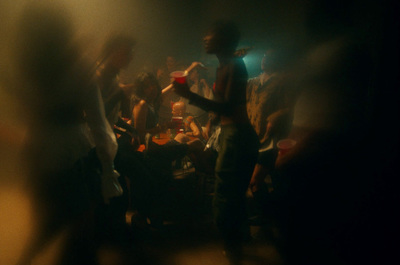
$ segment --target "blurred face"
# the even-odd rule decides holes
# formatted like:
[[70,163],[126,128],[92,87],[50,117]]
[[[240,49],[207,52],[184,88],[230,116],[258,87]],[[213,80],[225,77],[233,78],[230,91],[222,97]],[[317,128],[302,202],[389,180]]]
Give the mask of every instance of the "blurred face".
[[268,71],[274,69],[276,63],[274,60],[274,51],[272,50],[267,50],[264,55],[261,62],[261,70],[264,71]]
[[149,80],[147,81],[146,82],[146,88],[144,92],[145,93],[145,97],[151,102],[155,100],[158,94],[158,85],[153,82]]
[[209,33],[211,34],[207,34],[203,39],[204,47],[207,54],[213,54],[217,53],[220,49],[220,42],[215,34]]

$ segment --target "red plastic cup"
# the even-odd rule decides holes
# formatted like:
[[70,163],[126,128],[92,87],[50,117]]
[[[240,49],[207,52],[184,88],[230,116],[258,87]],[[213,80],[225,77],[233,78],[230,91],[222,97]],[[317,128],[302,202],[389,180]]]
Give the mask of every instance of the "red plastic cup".
[[277,146],[279,150],[279,155],[283,155],[287,153],[290,150],[296,145],[296,141],[291,139],[284,139],[279,141],[278,140]]
[[170,74],[170,75],[177,83],[184,84],[186,83],[186,78],[188,74],[186,71],[175,71]]

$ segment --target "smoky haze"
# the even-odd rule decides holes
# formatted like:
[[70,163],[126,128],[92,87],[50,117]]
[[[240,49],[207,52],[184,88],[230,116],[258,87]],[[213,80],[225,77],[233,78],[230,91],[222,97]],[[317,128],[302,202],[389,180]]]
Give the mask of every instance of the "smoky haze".
[[[135,72],[153,67],[164,62],[167,55],[175,55],[182,63],[187,64],[194,60],[204,60],[213,63],[213,59],[205,55],[202,48],[202,37],[208,25],[216,19],[227,18],[235,20],[240,26],[242,33],[241,47],[254,46],[252,63],[248,66],[251,77],[259,73],[259,61],[256,60],[256,56],[260,55],[267,45],[272,43],[287,44],[294,40],[298,46],[302,46],[304,39],[304,5],[301,0],[291,1],[281,1],[277,4],[272,1],[195,1],[185,2],[173,0],[172,1],[152,0],[147,1],[131,0],[101,1],[90,0],[82,1],[74,0],[68,1],[64,0],[54,1],[45,0],[39,2],[44,5],[57,5],[71,16],[76,32],[90,57],[95,59],[102,44],[109,35],[115,32],[120,32],[132,35],[137,41],[133,62],[128,70]],[[0,30],[7,35],[12,35],[15,20],[23,7],[31,1],[21,0],[14,1],[2,1],[2,20],[7,23],[2,23]]]
[[[310,0],[253,1],[211,0],[194,0],[189,1],[169,0],[0,0],[0,103],[0,206],[0,264],[14,264],[25,242],[31,234],[35,219],[31,207],[30,198],[24,187],[25,180],[24,163],[19,157],[26,134],[26,129],[32,110],[26,109],[19,99],[20,95],[16,93],[25,81],[17,73],[17,65],[24,64],[24,58],[18,57],[17,42],[17,25],[23,10],[32,3],[49,6],[67,18],[72,25],[71,39],[79,43],[85,57],[94,66],[105,39],[113,33],[121,33],[131,35],[136,41],[132,64],[123,71],[123,82],[131,82],[139,71],[153,71],[164,64],[167,55],[174,55],[182,65],[188,65],[194,61],[202,61],[209,69],[209,83],[213,82],[213,76],[217,62],[215,56],[206,55],[202,46],[202,38],[208,26],[216,19],[225,18],[231,19],[239,25],[242,36],[239,48],[254,47],[244,59],[251,78],[260,74],[260,64],[263,53],[270,47],[280,47],[287,51],[291,67],[296,70],[295,81],[306,75],[309,79],[298,82],[307,87],[312,79],[317,85],[316,91],[337,81],[335,74],[346,64],[353,65],[351,60],[342,60],[341,64],[334,61],[341,58],[332,53],[347,44],[347,39],[331,42],[310,52],[308,51],[320,42],[335,38],[351,26],[358,35],[366,35],[364,44],[371,60],[366,63],[375,64],[367,69],[368,64],[361,65],[367,70],[376,70],[371,74],[357,73],[347,79],[358,81],[366,76],[377,79],[389,76],[396,76],[398,68],[390,68],[383,59],[378,70],[379,57],[384,55],[391,58],[390,51],[398,49],[393,47],[398,44],[386,36],[385,43],[381,40],[385,35],[398,36],[395,32],[381,30],[383,8],[373,1],[337,1],[335,5],[321,4],[329,1]],[[368,88],[369,113],[382,109],[378,114],[370,115],[369,119],[385,117],[390,121],[386,127],[394,139],[398,139],[398,130],[389,130],[391,125],[398,117],[391,117],[397,113],[396,109],[385,112],[383,107],[389,101],[400,97],[389,97],[391,90],[378,87],[377,80],[371,80],[376,83],[369,83],[360,88],[362,95]],[[318,114],[328,107],[321,101],[313,111]],[[314,75],[323,76],[325,82],[316,79]],[[354,109],[361,109],[355,104]],[[312,123],[317,120],[311,117]],[[336,100],[332,105],[338,105]]]
[[[221,18],[230,18],[238,23],[242,32],[242,40],[240,47],[255,46],[249,57],[248,68],[251,76],[257,75],[260,70],[260,58],[267,44],[273,39],[284,41],[290,34],[281,34],[287,30],[302,35],[302,8],[290,10],[285,9],[283,4],[277,4],[272,1],[238,1],[207,1],[119,0],[61,0],[57,1],[47,0],[36,1],[22,0],[1,0],[0,5],[0,98],[1,102],[0,121],[0,159],[1,163],[0,188],[0,249],[7,250],[0,253],[0,264],[14,264],[26,242],[33,233],[35,225],[35,214],[32,210],[31,198],[24,188],[26,181],[25,162],[19,158],[26,136],[26,125],[30,118],[33,110],[25,107],[19,99],[22,95],[17,93],[26,81],[18,73],[17,68],[25,63],[17,48],[18,23],[24,20],[21,13],[34,4],[54,8],[59,16],[68,19],[65,24],[72,24],[71,40],[78,42],[88,60],[94,65],[105,39],[113,33],[122,33],[130,35],[137,40],[132,64],[124,72],[125,81],[129,81],[141,70],[152,70],[164,63],[166,55],[173,55],[183,64],[188,64],[194,61],[201,61],[208,66],[212,76],[217,59],[204,53],[202,45],[203,34],[212,21]],[[292,16],[278,16],[284,12],[290,12]]]

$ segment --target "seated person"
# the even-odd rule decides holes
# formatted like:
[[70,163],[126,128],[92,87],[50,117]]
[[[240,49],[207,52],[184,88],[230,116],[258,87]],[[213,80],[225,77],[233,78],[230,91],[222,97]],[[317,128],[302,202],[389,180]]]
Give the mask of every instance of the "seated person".
[[132,97],[133,107],[133,117],[132,122],[139,135],[140,141],[146,145],[146,155],[151,157],[153,159],[171,162],[186,155],[186,154],[194,151],[192,147],[199,144],[194,141],[189,141],[184,143],[173,140],[162,146],[151,141],[151,136],[163,132],[168,128],[175,128],[175,124],[171,122],[161,125],[158,124],[159,117],[158,112],[160,105],[162,95],[170,91],[169,86],[162,91],[155,76],[150,73],[142,73],[134,80],[134,96]]
[[[215,115],[215,113],[210,112],[208,121],[202,132],[202,136],[204,140],[196,142],[196,148],[191,148],[197,150],[191,154],[194,154],[189,156],[195,167],[196,171],[208,174],[214,176],[214,171],[215,165],[220,148],[219,141],[219,137],[221,130],[220,121],[219,116]],[[181,133],[176,136],[174,140],[181,143],[189,142],[190,138],[185,134]]]
[[162,130],[167,128],[161,127],[158,123],[158,111],[160,107],[161,103],[161,88],[158,83],[157,79],[152,74],[148,73],[142,73],[134,80],[134,92],[132,98],[133,111],[132,112],[132,121],[133,125],[138,132],[141,141],[143,144],[146,133],[155,134],[162,132]]
[[193,136],[199,138],[203,141],[203,133],[202,128],[199,122],[193,116],[186,112],[186,106],[184,102],[175,102],[172,108],[172,113],[173,117],[182,117],[183,119],[183,125],[184,133],[188,136]]

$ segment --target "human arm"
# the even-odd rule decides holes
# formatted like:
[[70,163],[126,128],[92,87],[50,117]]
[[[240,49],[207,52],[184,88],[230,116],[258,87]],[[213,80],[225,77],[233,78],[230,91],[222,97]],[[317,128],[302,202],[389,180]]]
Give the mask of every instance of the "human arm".
[[188,73],[189,73],[195,68],[199,66],[200,67],[204,69],[206,69],[206,67],[200,62],[192,62],[192,64],[184,71]]
[[121,128],[123,128],[129,132],[130,133],[134,135],[138,135],[138,131],[130,124],[126,121],[124,120],[120,117],[118,117],[118,119],[115,125]]
[[208,111],[212,111],[223,116],[232,116],[236,114],[236,107],[245,104],[247,77],[247,72],[243,62],[236,59],[219,67],[215,84],[215,100],[210,100],[194,93],[190,91],[190,89],[187,84],[180,84],[174,81],[174,86],[175,92],[185,98],[189,99],[189,103]]
[[141,100],[134,106],[133,111],[133,115],[134,127],[137,131],[140,139],[144,139],[144,137],[146,133],[146,122],[148,110],[148,107],[145,100]]
[[[194,62],[184,71],[186,74],[186,75],[195,68],[199,66],[203,68],[205,68],[203,64],[199,62]],[[173,88],[173,84],[171,84],[169,85],[163,89],[162,88],[162,93],[163,95],[172,91],[173,91],[172,88]]]
[[281,139],[285,137],[289,134],[291,126],[292,120],[292,116],[289,108],[285,108],[274,112],[267,117],[267,121],[266,130],[263,139],[259,142],[263,143],[272,135],[273,135],[279,139]]
[[144,137],[146,133],[155,134],[162,132],[162,131],[167,129],[167,126],[161,126],[157,124],[155,127],[151,128],[146,128],[148,112],[148,107],[145,100],[141,100],[134,106],[133,110],[133,114],[134,126],[138,133],[141,140],[144,140]]
[[100,91],[94,86],[88,89],[88,93],[86,96],[87,99],[85,103],[86,120],[91,130],[92,135],[96,146],[96,152],[99,159],[102,165],[102,172],[108,172],[108,173],[113,171],[113,161],[115,157],[118,147],[115,136],[110,125],[107,120],[105,114],[103,103],[100,92]]
[[129,96],[132,92],[134,88],[134,84],[130,83],[127,84],[119,83],[119,87],[123,90],[126,95]]
[[186,133],[186,135],[190,136],[199,137],[201,136],[201,132],[199,128],[195,122],[193,117],[192,116],[188,116],[190,117],[187,117],[187,119],[189,122],[189,126],[191,131]]
[[190,91],[190,89],[187,83],[183,84],[178,83],[174,81],[173,83],[174,89],[175,92],[179,95],[185,98],[189,99],[189,104],[195,105],[200,108],[207,111],[211,111],[215,112],[219,114],[227,114],[230,112],[231,108],[231,104],[228,102],[219,102],[211,100],[210,100]]
[[[114,130],[117,130],[116,129],[121,132],[123,132],[130,137],[130,143],[133,148],[136,149],[140,146],[139,134],[137,130],[129,123],[127,123],[132,121],[130,120],[127,122],[120,117],[118,117],[118,119],[114,127]],[[118,128],[115,127],[116,125]],[[125,129],[125,133],[124,131]]]
[[253,193],[254,193],[260,190],[265,183],[265,179],[267,176],[269,172],[267,168],[260,164],[256,164],[254,169],[252,177],[249,184],[249,187]]
[[209,99],[213,99],[213,93],[206,80],[201,78],[199,82],[202,88],[204,97],[208,98]]
[[161,94],[164,95],[172,91],[173,85],[171,84],[169,85],[163,89],[162,88]]
[[200,137],[201,136],[200,131],[200,130],[194,121],[190,123],[190,127],[192,131],[192,136],[196,137]]
[[102,187],[102,193],[105,203],[109,203],[109,198],[122,195],[122,189],[117,180],[119,176],[118,172],[114,170],[114,166],[113,162],[118,148],[115,135],[112,130],[112,129],[105,116],[104,106],[99,89],[93,85],[88,89],[84,108],[87,122],[90,128],[96,147],[96,153],[99,160],[100,160],[102,173],[101,177]]

